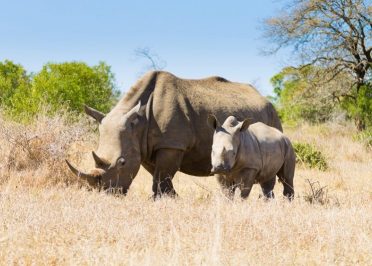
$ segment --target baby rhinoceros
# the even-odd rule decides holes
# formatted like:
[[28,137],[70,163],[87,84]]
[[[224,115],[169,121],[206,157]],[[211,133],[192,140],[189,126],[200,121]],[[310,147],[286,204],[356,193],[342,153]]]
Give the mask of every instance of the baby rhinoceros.
[[250,125],[249,118],[240,123],[234,116],[229,116],[221,126],[215,116],[208,116],[208,124],[215,129],[213,139],[212,152],[211,156],[212,168],[211,172],[216,175],[219,182],[229,197],[233,197],[236,187],[240,188],[242,198],[247,198],[254,183],[260,183],[265,198],[274,198],[273,190],[277,175],[285,188],[283,193],[289,200],[293,199],[294,193],[293,182],[295,167],[295,154],[290,141],[283,133],[276,129],[259,122]]

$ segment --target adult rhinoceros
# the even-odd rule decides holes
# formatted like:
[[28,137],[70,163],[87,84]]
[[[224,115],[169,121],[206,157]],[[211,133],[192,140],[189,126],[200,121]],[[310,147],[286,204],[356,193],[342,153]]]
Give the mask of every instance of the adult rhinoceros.
[[67,162],[71,170],[79,176],[88,180],[89,184],[93,186],[100,185],[105,187],[114,186],[121,187],[124,194],[128,190],[141,165],[153,175],[153,188],[154,196],[165,194],[176,195],[171,179],[177,171],[196,176],[209,176],[211,168],[211,151],[212,141],[214,130],[207,125],[208,114],[213,114],[221,121],[225,120],[228,116],[233,115],[239,119],[250,117],[253,122],[260,121],[282,131],[281,123],[273,106],[250,85],[231,82],[219,77],[212,77],[198,80],[184,79],[179,78],[167,72],[158,71],[148,73],[138,81],[107,115],[88,107],[85,108],[87,114],[96,119],[99,123],[100,138],[97,153],[93,152],[96,168],[87,173],[82,173]]

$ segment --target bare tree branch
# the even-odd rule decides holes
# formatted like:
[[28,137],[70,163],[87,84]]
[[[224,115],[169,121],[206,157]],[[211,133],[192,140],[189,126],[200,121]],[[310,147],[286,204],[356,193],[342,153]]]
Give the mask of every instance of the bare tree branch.
[[159,57],[157,53],[153,52],[150,48],[146,47],[141,47],[143,48],[137,48],[135,51],[135,53],[136,57],[146,59],[149,63],[150,64],[146,66],[146,70],[163,70],[166,66],[166,62]]
[[[367,82],[371,82],[372,56],[372,9],[370,0],[292,0],[290,6],[286,8],[286,11],[275,17],[269,18],[266,22],[266,27],[263,35],[274,45],[269,48],[269,53],[274,53],[285,47],[292,47],[294,52],[301,60],[301,65],[313,65],[319,67],[325,68],[333,73],[332,78],[333,79],[343,72],[351,73],[354,78],[358,88]],[[329,76],[327,73],[327,78],[323,79],[329,81]]]

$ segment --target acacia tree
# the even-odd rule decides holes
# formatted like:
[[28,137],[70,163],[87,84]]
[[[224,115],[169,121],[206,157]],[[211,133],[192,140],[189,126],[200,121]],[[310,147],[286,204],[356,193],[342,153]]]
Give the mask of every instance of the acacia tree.
[[[269,48],[269,53],[274,53],[285,47],[292,47],[294,52],[301,60],[301,65],[310,65],[319,66],[323,69],[327,68],[327,78],[323,78],[323,83],[336,78],[342,75],[348,74],[353,78],[353,83],[345,93],[333,95],[336,100],[340,101],[340,98],[347,98],[358,104],[359,94],[361,87],[366,96],[372,98],[372,88],[371,84],[372,74],[372,8],[370,0],[292,0],[286,11],[275,17],[267,19],[265,23],[265,37],[274,45]],[[359,120],[359,128],[364,128],[364,122]],[[352,93],[354,89],[357,93]],[[321,71],[320,75],[325,71]]]

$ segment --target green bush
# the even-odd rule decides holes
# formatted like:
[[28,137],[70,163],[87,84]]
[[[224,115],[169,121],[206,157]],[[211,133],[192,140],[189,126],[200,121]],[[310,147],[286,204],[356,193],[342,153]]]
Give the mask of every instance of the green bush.
[[30,89],[31,85],[31,79],[22,66],[14,63],[8,60],[3,61],[5,62],[0,62],[0,105],[4,108],[11,107],[12,103],[12,99],[15,93],[19,90],[26,91]]
[[296,161],[310,168],[316,168],[322,171],[325,171],[328,167],[328,165],[325,156],[318,150],[312,145],[307,143],[302,143],[296,142],[292,144],[296,154]]
[[354,87],[349,97],[345,97],[342,101],[342,106],[347,112],[350,117],[354,119],[358,128],[359,129],[364,130],[369,127],[372,127],[372,83],[368,83],[360,87],[358,91]]
[[95,66],[90,66],[81,62],[50,63],[46,64],[41,71],[33,76],[28,76],[22,66],[13,63],[7,60],[3,63],[0,62],[0,106],[8,116],[16,120],[26,122],[31,120],[39,113],[41,109],[51,115],[63,111],[67,110],[73,113],[77,113],[82,111],[85,103],[90,106],[103,112],[108,112],[116,101],[120,92],[116,89],[114,76],[109,66],[102,62]]

